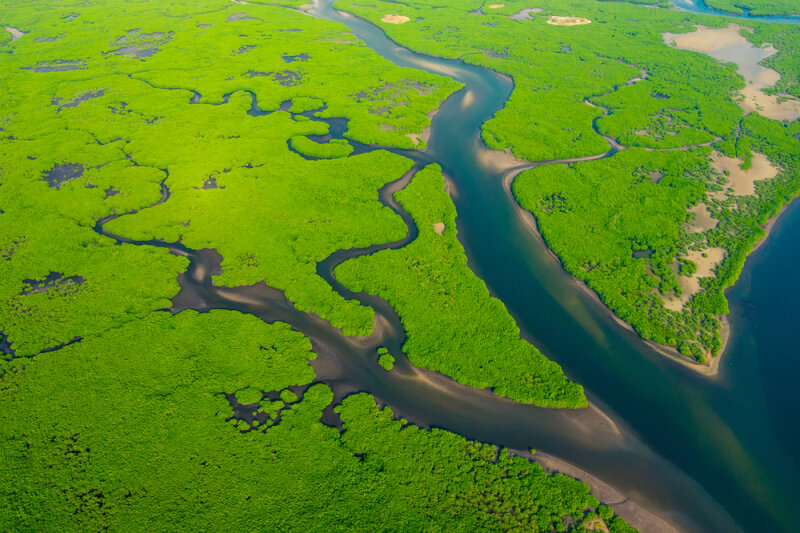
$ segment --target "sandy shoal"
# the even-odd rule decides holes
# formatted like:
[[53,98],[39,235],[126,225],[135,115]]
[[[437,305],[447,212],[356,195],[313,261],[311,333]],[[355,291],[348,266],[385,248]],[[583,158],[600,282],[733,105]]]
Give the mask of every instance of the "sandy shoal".
[[381,21],[392,24],[402,24],[408,22],[411,18],[401,15],[387,14],[381,18]]
[[579,17],[557,16],[551,16],[547,21],[548,24],[560,26],[571,26],[588,24],[592,22],[591,20],[584,18]]

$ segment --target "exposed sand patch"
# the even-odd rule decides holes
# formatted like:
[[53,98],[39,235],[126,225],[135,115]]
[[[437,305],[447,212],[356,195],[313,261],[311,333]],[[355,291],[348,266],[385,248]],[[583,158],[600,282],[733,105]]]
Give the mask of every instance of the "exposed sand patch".
[[707,205],[701,203],[694,206],[688,211],[696,216],[694,218],[689,224],[688,233],[702,233],[715,228],[718,224],[718,220],[712,217]]
[[[726,254],[726,249],[718,247],[712,247],[700,251],[690,250],[685,258],[697,264],[697,268],[695,274],[690,277],[678,275],[679,269],[677,264],[671,265],[677,277],[679,286],[682,292],[681,296],[671,298],[667,296],[661,295],[662,302],[666,308],[674,311],[681,312],[686,303],[700,290],[700,279],[713,276],[713,271],[723,260]],[[702,256],[706,253],[706,257]]]
[[588,24],[592,22],[591,20],[584,18],[579,17],[561,16],[551,16],[547,21],[548,24],[560,26],[571,26]]
[[4,26],[4,29],[10,33],[12,37],[11,41],[9,42],[14,42],[23,36],[25,33],[15,28],[8,26]]
[[491,4],[487,6],[487,8],[492,9],[497,9],[505,7],[505,4]]
[[426,145],[430,136],[430,128],[429,126],[424,129],[422,133],[419,134],[415,133],[410,133],[404,135],[411,139],[415,147],[419,146],[423,141]]
[[433,228],[436,233],[440,235],[442,235],[445,229],[445,224],[442,222],[436,222],[438,223],[433,223]]
[[[409,133],[404,135],[411,139],[415,147],[419,145],[423,141],[426,145],[429,141],[431,130],[431,125],[426,126],[421,133]],[[426,115],[431,121],[438,111],[437,108]]]
[[312,9],[313,5],[311,4],[305,3],[307,4],[301,4],[299,7],[300,10],[307,11],[311,9]]
[[778,173],[779,169],[772,165],[766,156],[757,152],[753,152],[751,169],[743,170],[739,167],[742,163],[742,159],[727,157],[718,152],[714,151],[711,157],[710,166],[721,173],[729,172],[728,182],[721,191],[711,193],[712,197],[721,200],[727,199],[727,193],[739,196],[755,195],[755,181],[773,179]]
[[[529,166],[529,162],[518,159],[507,149],[504,151],[478,147],[476,152],[479,160],[484,167],[499,170],[510,170],[516,168],[521,168]],[[475,144],[478,144],[477,139]]]
[[395,24],[402,24],[407,22],[411,19],[405,16],[399,15],[388,14],[381,18],[381,21],[388,23]]
[[771,44],[762,48],[757,48],[739,33],[741,29],[738,25],[730,24],[728,28],[714,29],[697,26],[697,31],[686,34],[663,33],[663,37],[666,43],[681,49],[702,52],[720,61],[731,62],[737,65],[737,70],[744,78],[747,85],[740,93],[739,105],[747,113],[756,112],[765,117],[775,120],[784,120],[793,121],[800,118],[800,100],[793,97],[779,103],[779,97],[786,98],[786,95],[767,95],[762,89],[774,87],[780,79],[780,75],[777,71],[761,66],[759,62],[778,52]]

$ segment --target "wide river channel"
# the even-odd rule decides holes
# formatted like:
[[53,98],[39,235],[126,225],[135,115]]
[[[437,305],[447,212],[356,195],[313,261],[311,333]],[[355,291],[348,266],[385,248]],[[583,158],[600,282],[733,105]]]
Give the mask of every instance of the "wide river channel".
[[[800,204],[795,203],[779,218],[768,241],[749,258],[739,283],[729,291],[732,335],[716,377],[706,377],[657,353],[631,331],[617,322],[607,309],[565,272],[530,226],[530,220],[519,208],[508,190],[509,169],[495,166],[479,136],[481,125],[504,105],[513,88],[511,80],[465,63],[416,54],[394,43],[372,24],[331,9],[332,0],[320,0],[312,8],[313,15],[343,22],[369,47],[396,64],[444,75],[465,83],[465,88],[448,98],[434,118],[428,148],[418,159],[440,163],[451,183],[451,193],[457,209],[459,237],[467,251],[471,268],[505,304],[529,341],[562,366],[568,375],[585,387],[591,402],[607,414],[621,431],[617,438],[575,427],[568,415],[491,399],[491,395],[446,390],[421,383],[414,386],[397,379],[360,385],[414,421],[450,430],[469,438],[519,449],[534,448],[568,462],[596,476],[683,531],[796,531],[800,498],[800,404],[794,387],[800,380],[800,279],[795,270],[800,258]],[[682,9],[710,13],[705,5],[676,0]]]

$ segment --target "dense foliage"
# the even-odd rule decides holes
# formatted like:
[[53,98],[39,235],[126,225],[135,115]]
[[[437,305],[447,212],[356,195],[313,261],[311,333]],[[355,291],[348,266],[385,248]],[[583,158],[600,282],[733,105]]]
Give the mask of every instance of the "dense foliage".
[[[377,189],[410,169],[411,161],[381,150],[351,157],[348,139],[411,148],[407,133],[418,133],[430,123],[426,115],[459,85],[447,79],[394,66],[362,46],[345,28],[278,7],[238,5],[224,0],[137,2],[110,0],[67,5],[48,2],[6,2],[0,9],[0,22],[27,33],[2,47],[4,91],[0,92],[0,457],[0,529],[4,531],[147,530],[274,529],[372,531],[377,523],[408,530],[581,530],[603,519],[614,532],[631,529],[590,494],[586,485],[561,475],[548,475],[537,464],[441,430],[425,431],[396,419],[365,394],[349,398],[336,408],[343,421],[343,434],[319,421],[333,394],[313,379],[311,342],[285,324],[268,325],[253,317],[227,311],[168,313],[187,259],[159,247],[117,243],[94,230],[99,218],[132,212],[106,224],[108,230],[133,240],[179,241],[190,249],[215,248],[224,257],[218,285],[252,284],[262,280],[284,291],[297,308],[314,312],[350,335],[372,331],[372,310],[340,298],[316,273],[316,262],[338,249],[398,240],[407,231],[401,219],[379,203]],[[469,329],[476,316],[451,317],[445,326],[463,334],[462,379],[526,400],[573,407],[586,404],[581,390],[519,336],[512,319],[467,267],[456,240],[453,208],[442,191],[440,175],[430,169],[419,182],[448,226],[445,248],[431,248],[427,232],[421,239],[418,261],[431,264],[429,253],[443,253],[456,303],[477,303],[495,328]],[[345,117],[345,140],[316,142],[330,130],[321,117]],[[401,312],[417,338],[442,332],[438,323],[429,331],[412,308]],[[491,380],[474,378],[479,367],[497,367]],[[391,371],[393,359],[383,352],[376,371]],[[426,350],[431,366],[453,354]],[[424,218],[429,208],[407,201]]]
[[[413,217],[419,229],[419,236],[410,244],[398,250],[387,250],[346,262],[336,269],[337,278],[352,289],[382,296],[394,306],[402,318],[408,337],[404,350],[412,364],[442,372],[462,383],[478,388],[491,387],[495,393],[518,400],[544,405],[571,407],[585,404],[582,388],[566,379],[558,366],[521,338],[518,328],[499,300],[491,297],[485,285],[467,266],[467,258],[457,238],[454,205],[445,191],[444,181],[438,166],[429,166],[416,174],[408,186],[395,197]],[[444,224],[442,234],[436,231],[434,224]]]
[[[425,431],[395,419],[389,409],[380,410],[368,395],[351,396],[337,409],[343,421],[344,433],[319,423],[320,412],[333,398],[328,388],[318,384],[299,396],[285,388],[314,379],[306,360],[313,357],[308,341],[284,324],[268,326],[254,318],[216,311],[209,313],[154,314],[65,349],[8,363],[0,379],[0,438],[3,454],[0,470],[0,527],[5,531],[148,531],[249,530],[257,523],[259,529],[307,531],[374,531],[377,523],[403,530],[564,530],[565,524],[580,524],[601,515],[615,532],[632,531],[589,493],[586,485],[559,474],[549,476],[535,463],[440,430]],[[256,411],[272,412],[272,418],[256,428],[236,418],[227,394],[255,391],[255,396],[236,395]],[[281,391],[281,400],[269,401],[260,391]],[[285,402],[278,418],[272,404]]]
[[707,5],[714,8],[731,13],[738,14],[746,12],[752,15],[796,15],[800,16],[800,5],[794,0],[704,0]]
[[[673,347],[698,361],[718,352],[722,344],[720,316],[729,312],[723,291],[736,281],[745,259],[764,234],[763,224],[800,191],[797,125],[768,121],[754,114],[744,117],[735,92],[745,86],[734,65],[721,65],[705,54],[684,51],[665,45],[663,34],[690,32],[697,23],[712,27],[727,26],[726,19],[618,3],[577,0],[541,1],[535,11],[524,1],[510,0],[501,4],[437,2],[436,7],[422,1],[374,2],[368,6],[346,0],[345,8],[382,26],[393,39],[418,51],[454,57],[513,76],[515,89],[507,106],[483,126],[483,138],[490,147],[513,152],[519,158],[542,161],[600,155],[609,149],[609,138],[626,148],[611,158],[568,165],[543,165],[518,177],[513,190],[522,206],[534,213],[547,244],[557,253],[566,268],[596,291],[610,308],[645,337]],[[770,41],[780,50],[766,62],[783,76],[773,92],[798,95],[800,72],[797,62],[800,30],[797,26],[748,22],[755,31],[742,33],[757,46]],[[718,196],[728,178],[709,167],[710,149],[741,159],[745,169],[751,164],[753,150],[764,154],[781,170],[777,178],[757,184],[755,196]],[[662,300],[682,295],[678,275],[690,276],[698,266],[687,258],[691,250],[700,253],[711,247],[725,249],[724,260],[711,277],[700,278],[700,291],[679,310],[666,308]],[[706,204],[718,225],[700,233],[690,232],[691,207]],[[547,24],[552,15],[584,17],[592,23],[569,27]],[[388,12],[410,18],[406,24],[385,24],[379,19]]]

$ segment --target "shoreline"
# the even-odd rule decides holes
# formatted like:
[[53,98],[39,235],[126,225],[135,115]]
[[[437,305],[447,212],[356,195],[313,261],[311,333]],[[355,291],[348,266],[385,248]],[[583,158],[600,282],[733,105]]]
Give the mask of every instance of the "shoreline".
[[[538,225],[534,216],[519,205],[513,193],[513,182],[520,173],[531,168],[526,166],[521,168],[509,168],[503,179],[503,185],[508,195],[515,205],[522,220],[533,236],[543,244],[551,258],[568,274],[575,285],[603,307],[606,312],[620,325],[633,333],[653,350],[680,365],[710,379],[718,378],[721,361],[726,354],[730,345],[730,340],[732,333],[732,327],[728,315],[720,315],[716,317],[720,322],[721,326],[721,346],[718,355],[714,356],[707,354],[707,363],[699,363],[683,355],[673,347],[661,344],[642,336],[634,329],[632,325],[622,319],[604,303],[600,296],[583,281],[575,276],[566,269],[560,259],[547,244],[538,229]],[[775,216],[768,219],[767,224],[761,227],[766,231],[764,237],[758,240],[746,257],[745,262],[767,241],[775,224],[791,205],[800,199],[800,194],[783,206]],[[723,289],[723,293],[733,287],[735,284]]]
[[[728,347],[731,328],[726,315],[717,317],[721,323],[721,347],[718,356],[708,356],[707,363],[699,363],[681,354],[674,347],[663,345],[642,336],[634,329],[632,325],[622,319],[604,303],[600,296],[583,281],[576,277],[566,269],[560,259],[547,244],[540,232],[534,215],[521,207],[514,196],[512,189],[514,179],[522,172],[529,168],[511,168],[503,179],[503,185],[507,193],[516,206],[518,213],[530,232],[544,247],[549,255],[570,278],[575,285],[608,313],[617,324],[633,333],[649,347],[661,355],[680,365],[701,375],[712,379],[718,376],[720,363]],[[766,237],[759,242],[765,241]]]
[[626,494],[600,478],[581,468],[548,453],[536,451],[533,452],[508,448],[509,453],[518,456],[523,457],[540,465],[544,471],[551,475],[559,473],[580,481],[586,484],[592,493],[601,503],[613,508],[614,513],[624,519],[631,526],[642,532],[679,533],[681,530],[663,518],[639,504]]

